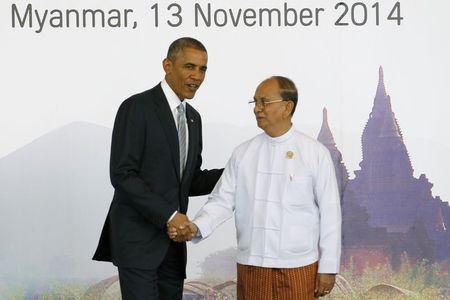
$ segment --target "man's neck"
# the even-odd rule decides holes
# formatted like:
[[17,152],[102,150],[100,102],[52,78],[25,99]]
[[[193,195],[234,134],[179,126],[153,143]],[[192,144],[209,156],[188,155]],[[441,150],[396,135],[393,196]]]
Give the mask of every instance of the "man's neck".
[[271,130],[266,130],[265,133],[271,137],[278,137],[283,135],[287,132],[289,131],[292,126],[292,124],[289,120],[289,122],[285,124],[282,124],[278,127]]

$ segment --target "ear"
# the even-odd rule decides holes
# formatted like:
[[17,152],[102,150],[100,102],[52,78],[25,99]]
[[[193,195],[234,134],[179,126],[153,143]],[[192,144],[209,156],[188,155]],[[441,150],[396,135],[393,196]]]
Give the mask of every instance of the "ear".
[[287,101],[285,108],[284,117],[288,118],[288,117],[290,118],[294,107],[294,103],[291,101]]
[[165,58],[162,63],[164,71],[165,71],[166,75],[171,73],[172,67],[172,61],[166,58]]

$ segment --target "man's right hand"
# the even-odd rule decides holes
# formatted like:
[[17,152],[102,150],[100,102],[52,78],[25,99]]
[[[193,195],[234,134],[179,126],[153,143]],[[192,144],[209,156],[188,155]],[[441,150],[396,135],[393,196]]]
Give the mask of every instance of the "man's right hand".
[[182,229],[185,227],[185,223],[190,221],[189,220],[188,217],[182,213],[176,212],[176,213],[172,219],[166,224],[169,226],[170,226],[174,227],[178,229]]
[[167,225],[167,233],[171,239],[177,242],[190,241],[194,237],[198,230],[196,226],[190,221],[186,215],[177,212],[170,222]]

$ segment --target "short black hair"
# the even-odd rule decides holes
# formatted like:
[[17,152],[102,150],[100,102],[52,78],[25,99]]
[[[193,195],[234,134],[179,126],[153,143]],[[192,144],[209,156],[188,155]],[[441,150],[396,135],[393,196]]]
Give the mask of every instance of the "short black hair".
[[193,38],[189,37],[182,37],[172,42],[170,46],[169,47],[167,54],[167,59],[172,59],[178,55],[180,51],[181,51],[185,48],[191,48],[207,52],[207,51],[204,45],[199,41]]

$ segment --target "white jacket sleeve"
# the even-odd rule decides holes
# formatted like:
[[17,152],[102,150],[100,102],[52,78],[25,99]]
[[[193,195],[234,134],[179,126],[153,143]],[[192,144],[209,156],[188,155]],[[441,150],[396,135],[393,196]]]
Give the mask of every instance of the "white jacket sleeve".
[[235,209],[236,176],[236,163],[235,154],[233,153],[225,168],[223,173],[209,197],[208,200],[196,215],[193,221],[199,229],[200,235],[191,240],[196,243],[206,238],[221,224],[232,217]]
[[318,273],[339,273],[341,249],[341,214],[340,199],[334,166],[330,153],[326,150],[320,157],[316,176],[315,193],[320,213],[319,264]]

